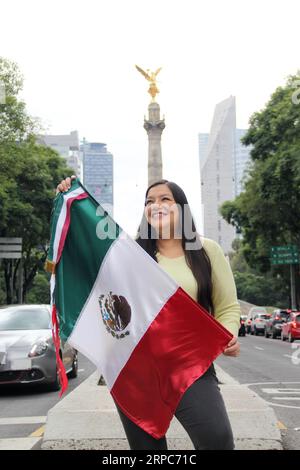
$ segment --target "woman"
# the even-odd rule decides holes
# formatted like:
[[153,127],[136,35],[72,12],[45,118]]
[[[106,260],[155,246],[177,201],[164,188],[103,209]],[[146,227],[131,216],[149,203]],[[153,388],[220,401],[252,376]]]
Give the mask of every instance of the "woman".
[[[239,355],[240,346],[237,340],[240,323],[240,308],[237,299],[236,288],[231,268],[219,244],[212,240],[198,235],[195,226],[185,193],[177,184],[163,179],[149,186],[146,192],[144,212],[138,231],[136,240],[161,266],[186,291],[234,335],[222,354],[234,357]],[[234,449],[233,435],[213,363],[207,371],[188,388],[183,395],[176,410],[175,415],[189,435],[196,449]],[[130,420],[121,410],[115,402],[131,449],[167,450],[166,436],[156,439]],[[62,181],[57,187],[57,191],[67,191],[70,187],[73,176]]]

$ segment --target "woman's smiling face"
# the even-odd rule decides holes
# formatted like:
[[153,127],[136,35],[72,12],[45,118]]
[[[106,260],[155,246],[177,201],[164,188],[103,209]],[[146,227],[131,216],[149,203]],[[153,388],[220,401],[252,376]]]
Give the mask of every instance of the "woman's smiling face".
[[160,184],[153,187],[148,192],[145,203],[145,216],[147,220],[163,238],[170,237],[170,233],[174,233],[174,229],[176,226],[178,219],[178,209],[172,193],[168,186],[165,184]]

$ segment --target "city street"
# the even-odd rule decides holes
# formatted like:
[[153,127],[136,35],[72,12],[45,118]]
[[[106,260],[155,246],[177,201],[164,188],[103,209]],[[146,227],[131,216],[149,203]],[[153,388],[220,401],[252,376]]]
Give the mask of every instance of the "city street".
[[[43,435],[47,414],[50,409],[60,400],[59,396],[59,392],[49,392],[46,387],[39,386],[5,387],[0,387],[0,449],[2,439],[10,439],[17,438],[19,439],[31,437],[39,437]],[[95,371],[95,367],[90,361],[79,353],[79,368],[78,377],[74,379],[69,379],[69,386],[65,396],[73,390],[93,372]]]
[[[262,336],[256,336],[246,335],[246,337],[240,337],[239,340],[241,344],[241,355],[237,358],[228,358],[224,356],[220,356],[216,362],[231,376],[242,384],[247,384],[251,389],[257,393],[272,406],[278,419],[278,426],[282,432],[284,447],[286,449],[300,449],[300,342],[296,341],[292,344],[283,342],[279,339],[267,339]],[[245,410],[247,407],[247,403],[245,403]]]
[[[278,419],[278,426],[282,434],[285,449],[298,449],[300,445],[300,342],[296,341],[292,344],[279,340],[267,339],[262,336],[248,336],[239,338],[241,345],[241,355],[237,358],[219,357],[216,362],[222,369],[242,384],[246,384],[272,406]],[[42,387],[2,387],[0,391],[0,440],[18,438],[39,437],[43,435],[47,413],[59,400],[58,392],[50,392]],[[78,378],[69,380],[68,394],[73,390],[95,371],[93,364],[83,356],[79,354],[79,373]],[[244,409],[247,410],[247,402]]]

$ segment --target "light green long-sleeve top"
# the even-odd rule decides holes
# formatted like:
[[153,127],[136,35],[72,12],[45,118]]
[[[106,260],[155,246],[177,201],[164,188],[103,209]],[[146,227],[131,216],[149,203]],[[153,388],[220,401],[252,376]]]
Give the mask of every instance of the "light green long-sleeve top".
[[[204,248],[208,255],[211,263],[212,271],[212,298],[214,309],[214,317],[222,324],[233,334],[237,336],[239,331],[241,310],[237,297],[236,287],[231,267],[220,245],[212,239],[206,238],[201,236],[200,238]],[[197,301],[197,283],[191,270],[186,263],[184,255],[179,257],[171,258],[162,255],[158,251],[157,258],[159,264],[193,299]]]

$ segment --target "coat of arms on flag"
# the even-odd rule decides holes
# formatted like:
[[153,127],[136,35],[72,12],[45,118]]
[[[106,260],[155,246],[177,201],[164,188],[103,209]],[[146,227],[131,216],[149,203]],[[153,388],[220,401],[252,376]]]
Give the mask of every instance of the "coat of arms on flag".
[[232,337],[231,333],[177,284],[142,247],[123,230],[97,202],[76,178],[67,192],[56,194],[51,217],[50,244],[45,268],[51,272],[50,286],[53,332],[57,353],[57,362],[62,384],[61,395],[67,387],[67,378],[59,355],[60,339],[66,341],[93,362],[103,376],[113,398],[125,414],[135,423],[157,439],[165,435],[182,395],[195,380],[202,376],[216,358],[225,348]]
[[124,296],[120,295],[112,294],[111,292],[108,294],[101,294],[99,297],[99,304],[102,317],[107,330],[109,332],[115,337],[119,339],[124,337],[129,334],[129,330],[126,329],[130,321],[131,315],[131,308],[128,302]]

